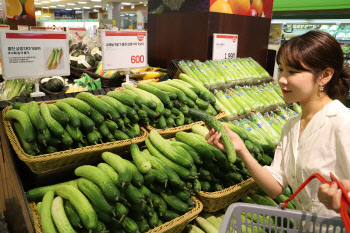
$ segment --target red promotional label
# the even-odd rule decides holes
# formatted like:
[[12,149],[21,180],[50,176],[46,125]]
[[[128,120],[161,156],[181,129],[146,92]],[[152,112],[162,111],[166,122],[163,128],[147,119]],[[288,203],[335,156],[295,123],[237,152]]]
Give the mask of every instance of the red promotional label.
[[139,41],[143,41],[145,36],[145,33],[139,33],[137,34],[137,38]]
[[238,36],[233,36],[233,42],[234,44],[237,40]]
[[139,37],[140,34],[140,38],[142,34],[143,38],[146,36],[146,32],[134,32],[124,31],[122,32],[118,31],[120,32],[112,31],[106,31],[105,34],[106,32],[105,36],[135,36]]
[[43,34],[25,33],[6,33],[6,38],[13,39],[66,39],[66,34]]

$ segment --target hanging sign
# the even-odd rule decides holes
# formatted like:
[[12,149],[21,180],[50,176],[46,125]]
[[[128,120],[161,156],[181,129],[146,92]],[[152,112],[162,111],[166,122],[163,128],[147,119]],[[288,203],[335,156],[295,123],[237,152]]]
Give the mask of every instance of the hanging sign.
[[102,31],[102,65],[103,70],[108,70],[123,69],[145,67],[148,65],[147,54],[147,31]]
[[0,36],[1,38],[1,57],[4,79],[33,78],[55,76],[66,76],[70,75],[68,38],[67,33],[61,32],[57,33],[53,32],[1,32]]
[[237,56],[238,36],[239,35],[229,34],[220,34],[214,33],[213,36],[213,47],[212,60],[218,60],[236,58]]

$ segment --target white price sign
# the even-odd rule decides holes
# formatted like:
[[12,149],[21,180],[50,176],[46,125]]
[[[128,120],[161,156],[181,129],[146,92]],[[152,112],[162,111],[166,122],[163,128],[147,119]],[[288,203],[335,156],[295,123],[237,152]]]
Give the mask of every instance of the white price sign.
[[68,38],[67,33],[63,32],[56,33],[54,32],[1,32],[1,57],[4,79],[33,78],[55,76],[66,76],[70,75]]
[[87,31],[86,28],[69,28],[68,32],[71,34],[75,35],[76,36],[80,39],[81,39],[87,35]]
[[230,34],[220,34],[214,33],[213,36],[213,47],[212,60],[220,60],[225,59],[236,58],[237,56],[238,35]]
[[9,25],[1,24],[0,25],[0,31],[9,31],[10,29]]
[[131,68],[144,67],[148,65],[147,56],[147,31],[102,31],[102,60],[103,70],[126,69]]
[[102,46],[102,31],[108,31],[108,29],[97,29],[97,33],[96,40],[97,46],[100,47]]

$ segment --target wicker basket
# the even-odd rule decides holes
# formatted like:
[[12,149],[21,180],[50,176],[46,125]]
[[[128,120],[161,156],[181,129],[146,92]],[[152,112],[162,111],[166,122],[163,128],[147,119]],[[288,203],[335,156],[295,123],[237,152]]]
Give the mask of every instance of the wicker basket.
[[74,78],[79,78],[77,79],[81,78],[81,76],[82,74],[88,72],[86,71],[90,72],[88,71],[92,72],[97,69],[95,68],[97,67],[86,68],[88,69],[82,69],[72,66],[70,66],[70,70],[71,74]]
[[201,201],[203,205],[203,209],[208,212],[216,212],[219,210],[224,208],[237,201],[247,194],[253,193],[258,187],[258,186],[252,178],[249,179],[244,181],[240,183],[220,191],[214,192],[205,192],[201,191],[197,196],[200,201]]
[[[181,126],[167,129],[158,129],[153,127],[149,125],[145,126],[148,131],[155,130],[164,138],[170,138],[174,137],[177,132],[182,131],[190,131],[192,126],[196,124],[200,125],[204,125],[205,123],[202,121],[197,121],[199,122],[194,122],[194,123]],[[220,119],[226,116],[226,112],[222,111],[224,112],[221,112],[217,115],[215,117],[216,119]]]
[[[147,232],[148,233],[178,233],[182,231],[188,224],[198,216],[201,211],[202,211],[203,207],[202,203],[196,198],[192,197],[195,201],[196,202],[196,206],[190,211],[179,217],[171,221],[165,223],[160,226],[153,229]],[[36,233],[44,233],[42,229],[40,221],[40,217],[37,211],[36,203],[34,202],[30,202],[29,205],[32,215],[34,223],[34,226]]]
[[99,79],[101,80],[101,84],[103,88],[116,87],[121,87],[122,83],[124,82],[125,76],[126,75],[118,75],[112,78],[107,78],[94,73],[95,72],[92,72],[88,71],[84,73],[88,74],[91,78],[95,79]]
[[[53,153],[40,155],[36,156],[32,156],[25,153],[13,129],[11,122],[5,118],[6,112],[13,108],[9,106],[2,111],[2,118],[7,136],[14,149],[17,154],[18,158],[25,163],[30,169],[30,170],[36,174],[39,174],[52,169],[71,164],[79,162],[89,163],[91,161],[95,161],[100,156],[103,151],[108,151],[116,153],[122,151],[124,151],[130,146],[131,142],[130,140],[123,140],[88,146],[82,148],[78,148],[70,150],[61,151]],[[140,136],[132,139],[132,143],[139,143],[145,141],[149,136],[148,131],[141,126],[141,132]],[[47,101],[44,103],[54,103],[57,101]]]

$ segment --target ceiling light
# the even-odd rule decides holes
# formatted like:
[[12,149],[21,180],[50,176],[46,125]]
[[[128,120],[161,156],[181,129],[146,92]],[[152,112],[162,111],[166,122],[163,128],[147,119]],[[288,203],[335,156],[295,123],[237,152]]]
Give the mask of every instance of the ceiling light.
[[147,2],[146,3],[145,1],[144,6],[147,6]]
[[59,2],[61,0],[50,0],[53,2]]
[[85,9],[90,9],[90,7],[82,7]]
[[80,4],[87,4],[87,2],[77,2]]
[[50,2],[45,1],[42,1],[42,3],[48,3]]
[[33,3],[36,5],[41,5],[41,3]]
[[120,4],[124,5],[131,5],[131,3],[125,3],[127,2],[123,3]]
[[124,14],[121,14],[121,16],[124,16]]
[[124,9],[124,6],[121,6],[121,9]]
[[82,8],[73,8],[76,10],[80,10]]
[[68,8],[65,10],[73,10],[69,8]]
[[99,10],[95,9],[94,8],[93,12],[99,12]]
[[65,5],[56,5],[60,7],[65,7]]
[[49,9],[49,7],[41,7],[44,9]]
[[101,2],[103,0],[90,0],[93,2]]
[[98,5],[94,5],[95,8],[101,8],[103,6]]
[[73,3],[67,3],[67,5],[76,5]]
[[57,8],[57,6],[50,6],[50,8]]
[[134,9],[135,5],[133,4],[131,4],[131,9]]

